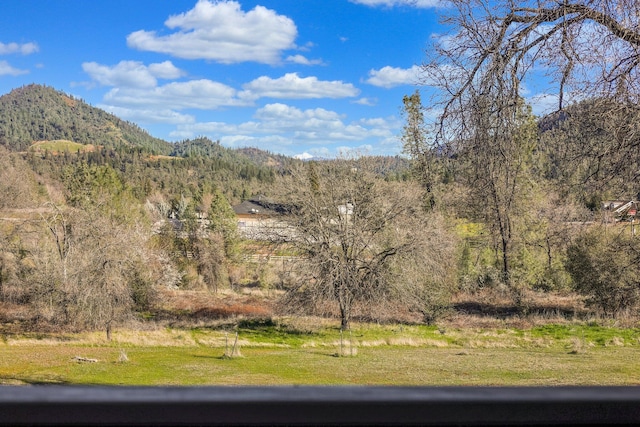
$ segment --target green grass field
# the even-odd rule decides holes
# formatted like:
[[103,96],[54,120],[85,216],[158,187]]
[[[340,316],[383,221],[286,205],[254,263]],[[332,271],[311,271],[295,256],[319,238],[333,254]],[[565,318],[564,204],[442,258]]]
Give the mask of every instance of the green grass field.
[[[327,385],[331,384],[390,385],[640,385],[640,364],[638,358],[640,330],[585,326],[549,326],[528,330],[458,330],[446,331],[420,326],[383,326],[361,325],[341,337],[336,327],[323,327],[308,331],[274,325],[253,325],[249,328],[238,328],[240,357],[224,357],[235,341],[235,333],[205,329],[184,330],[170,329],[151,331],[117,331],[109,344],[98,334],[6,338],[0,345],[0,384],[36,384],[40,383],[126,385]],[[77,362],[75,356],[97,360],[97,362]]]
[[52,140],[50,141],[41,141],[33,144],[30,148],[31,151],[42,152],[47,150],[52,153],[62,153],[66,151],[70,153],[75,153],[79,151],[90,151],[94,149],[94,146],[90,145],[85,145],[67,140]]

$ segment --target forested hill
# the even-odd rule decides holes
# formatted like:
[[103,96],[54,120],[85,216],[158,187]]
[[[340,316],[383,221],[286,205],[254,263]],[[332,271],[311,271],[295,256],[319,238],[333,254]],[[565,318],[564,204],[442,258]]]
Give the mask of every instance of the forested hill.
[[141,151],[146,153],[188,158],[202,157],[222,160],[232,163],[246,164],[251,163],[259,167],[284,167],[294,160],[286,156],[271,153],[255,148],[232,149],[223,147],[218,142],[203,137],[174,143],[170,143],[152,136],[135,124],[121,119],[99,108],[93,107],[83,101],[56,89],[42,85],[32,84],[14,90],[0,97],[0,144],[12,151],[26,151],[34,142],[64,140],[78,144],[98,146],[110,150]]
[[67,140],[82,144],[91,144],[113,149],[122,147],[139,148],[154,154],[168,154],[173,150],[170,143],[153,137],[136,125],[125,121],[103,110],[89,105],[81,100],[47,86],[33,84],[16,89],[0,97],[0,144],[12,151],[24,151],[36,141],[51,140]]
[[[58,179],[63,165],[72,163],[107,164],[122,172],[124,179],[134,182],[139,181],[144,174],[136,169],[142,159],[158,166],[158,158],[165,162],[175,160],[182,163],[172,163],[172,173],[183,169],[192,171],[190,176],[224,181],[245,180],[271,181],[276,171],[288,168],[301,160],[255,148],[241,148],[235,149],[224,147],[217,141],[203,137],[172,143],[154,137],[138,126],[63,92],[47,86],[32,84],[14,90],[0,97],[0,145],[13,152],[29,152],[32,166],[42,172],[46,170],[59,170],[53,176]],[[407,161],[396,157],[373,157],[377,170],[381,175],[393,179],[403,179],[407,172]],[[247,188],[238,185],[233,197],[246,193]],[[158,182],[165,184],[171,181],[169,175],[158,178]],[[81,145],[92,146],[82,151]],[[47,157],[47,151],[55,155]],[[180,188],[185,183],[178,182]]]
[[275,154],[261,149],[250,147],[243,148],[239,148],[238,151],[255,163],[262,166],[281,168],[285,168],[289,165],[299,161],[293,158],[279,154]]

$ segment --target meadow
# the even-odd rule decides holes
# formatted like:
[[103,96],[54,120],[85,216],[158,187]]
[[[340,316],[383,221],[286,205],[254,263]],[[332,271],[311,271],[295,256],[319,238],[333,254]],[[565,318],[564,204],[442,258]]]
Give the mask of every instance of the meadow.
[[297,320],[263,321],[240,322],[235,328],[159,328],[152,330],[116,330],[110,343],[100,333],[58,334],[28,334],[5,336],[0,343],[0,384],[173,385],[395,385],[437,386],[472,385],[532,386],[582,385],[640,385],[640,364],[637,359],[640,346],[640,329],[591,324],[569,325],[548,325],[529,328],[481,328],[447,329],[415,325],[390,325],[356,324],[350,332],[341,334],[337,324],[327,321],[301,323]]

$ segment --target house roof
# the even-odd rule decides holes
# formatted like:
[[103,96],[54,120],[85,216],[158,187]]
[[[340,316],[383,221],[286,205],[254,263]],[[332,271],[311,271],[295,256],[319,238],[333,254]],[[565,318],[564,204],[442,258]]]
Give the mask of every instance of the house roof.
[[277,203],[263,196],[257,196],[232,207],[236,215],[245,215],[249,214],[262,215],[274,215],[283,214],[286,210],[285,206]]

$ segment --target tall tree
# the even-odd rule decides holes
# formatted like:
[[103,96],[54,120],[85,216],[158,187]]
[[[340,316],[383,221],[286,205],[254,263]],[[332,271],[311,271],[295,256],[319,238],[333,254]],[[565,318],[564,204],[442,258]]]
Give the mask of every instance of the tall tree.
[[508,285],[513,285],[511,280],[512,270],[511,266],[517,240],[517,222],[526,208],[527,196],[531,191],[531,158],[535,145],[537,127],[528,107],[521,105],[517,108],[496,108],[494,99],[483,97],[478,99],[478,104],[474,110],[474,132],[462,153],[471,169],[469,174],[472,200],[492,232],[500,259],[504,282]]
[[[640,110],[640,3],[634,0],[540,0],[533,3],[508,0],[450,0],[448,11],[443,20],[453,31],[437,40],[423,68],[425,83],[442,89],[433,101],[434,108],[440,112],[435,141],[444,145],[463,139],[472,121],[466,119],[475,106],[473,99],[479,95],[499,96],[502,105],[516,102],[525,90],[523,82],[543,68],[551,86],[545,90],[546,98],[555,98],[558,112],[555,116],[557,128],[565,121],[564,134],[552,136],[580,142],[554,152],[555,158],[567,154],[571,163],[581,166],[577,177],[601,184],[622,174],[634,180],[639,162],[637,148],[640,144],[640,134],[635,123]],[[589,100],[578,108],[572,108],[572,103]],[[568,167],[568,172],[573,173],[575,167]],[[558,145],[565,146],[563,140]]]
[[236,254],[239,241],[239,236],[237,228],[237,221],[236,216],[230,204],[223,194],[219,190],[215,190],[211,198],[209,213],[209,229],[214,233],[220,235],[224,244],[225,253],[228,258],[233,258]]
[[412,95],[406,95],[403,97],[404,113],[406,120],[401,138],[403,143],[403,152],[411,158],[412,162],[412,166],[414,174],[425,190],[424,204],[426,208],[430,209],[434,207],[436,203],[433,191],[435,175],[434,168],[435,153],[433,147],[429,146],[427,139],[427,131],[425,127],[423,106],[420,93],[417,89]]

